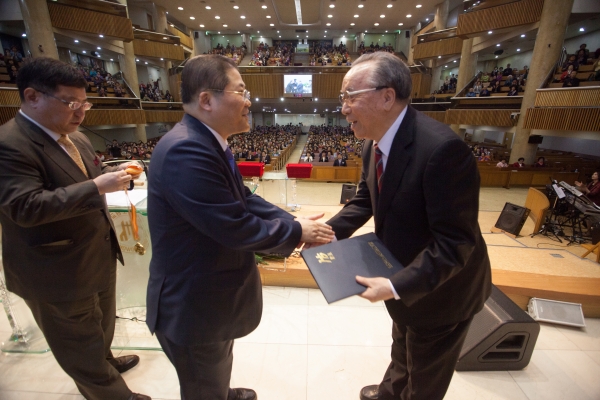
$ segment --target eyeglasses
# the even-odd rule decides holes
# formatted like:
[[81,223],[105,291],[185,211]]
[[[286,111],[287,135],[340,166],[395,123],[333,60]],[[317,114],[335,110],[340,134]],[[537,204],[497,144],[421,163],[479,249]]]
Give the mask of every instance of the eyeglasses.
[[221,89],[204,89],[210,91],[224,92],[235,93],[241,95],[244,99],[249,100],[251,99],[250,91],[246,90],[246,89],[242,91],[221,90],[219,90]]
[[364,93],[374,91],[380,90],[386,88],[388,88],[388,86],[377,86],[379,87],[358,90],[349,92],[350,91],[345,91],[339,94],[339,100],[342,105],[347,101],[350,105],[354,99],[354,96]]
[[38,90],[38,93],[39,92],[49,97],[51,97],[55,99],[60,101],[65,104],[72,110],[77,110],[81,108],[85,111],[89,110],[92,106],[94,104],[87,102],[82,102],[84,103],[76,102],[69,102],[44,92]]

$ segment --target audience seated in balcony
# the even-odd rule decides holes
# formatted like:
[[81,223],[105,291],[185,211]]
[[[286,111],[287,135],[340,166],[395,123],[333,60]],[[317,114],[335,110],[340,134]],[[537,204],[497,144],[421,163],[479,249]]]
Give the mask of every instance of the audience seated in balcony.
[[564,82],[565,79],[570,76],[571,72],[574,70],[574,66],[573,65],[569,65],[567,70],[563,71],[563,72],[560,77],[560,82]]
[[564,79],[563,87],[577,87],[580,85],[580,81],[577,77],[577,71],[573,70],[568,77]]
[[481,82],[485,83],[490,81],[490,76],[487,72],[483,74],[481,78]]
[[513,163],[512,166],[513,167],[518,168],[522,168],[526,167],[525,162],[524,164],[525,159],[522,157],[520,157],[517,162]]
[[509,166],[507,163],[505,158],[502,158],[496,165],[496,167],[501,168],[505,168]]
[[476,97],[477,95],[474,91],[474,89],[473,88],[469,88],[468,93],[467,91],[466,97]]
[[473,87],[473,91],[477,94],[481,94],[480,93],[482,89],[482,82],[478,79],[474,85]]
[[490,90],[489,92],[488,88],[483,88],[480,93],[479,96],[480,97],[490,97]]
[[507,66],[504,70],[502,74],[503,76],[507,76],[512,75],[513,71],[512,72],[511,64],[507,64]]
[[511,87],[508,93],[507,92],[507,96],[517,96],[518,94],[518,92],[516,86],[511,86]]
[[545,160],[545,157],[541,156],[543,157],[539,157],[537,161],[533,166],[536,167],[547,167]]
[[579,67],[579,63],[577,61],[576,55],[570,55],[567,60],[563,63],[562,70],[564,71],[568,69],[570,67],[568,66],[573,66],[573,70],[577,71]]

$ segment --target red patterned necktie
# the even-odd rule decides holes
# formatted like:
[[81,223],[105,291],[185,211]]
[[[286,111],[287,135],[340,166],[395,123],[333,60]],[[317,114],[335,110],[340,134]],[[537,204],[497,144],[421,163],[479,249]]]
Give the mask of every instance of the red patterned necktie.
[[381,192],[382,184],[382,177],[384,172],[382,155],[383,155],[377,144],[374,144],[375,163],[377,174],[377,180],[379,192]]

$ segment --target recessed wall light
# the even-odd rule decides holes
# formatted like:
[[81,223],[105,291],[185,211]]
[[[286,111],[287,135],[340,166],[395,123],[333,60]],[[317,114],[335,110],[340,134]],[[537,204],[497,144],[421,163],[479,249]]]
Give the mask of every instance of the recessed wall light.
[[270,26],[274,26],[273,22],[272,24],[271,22]]

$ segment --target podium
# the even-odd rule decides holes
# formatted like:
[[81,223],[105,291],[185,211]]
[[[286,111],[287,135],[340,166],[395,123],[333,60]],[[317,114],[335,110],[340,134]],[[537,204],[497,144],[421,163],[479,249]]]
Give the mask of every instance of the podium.
[[262,177],[264,173],[264,163],[258,162],[241,162],[237,164],[241,175],[244,177]]

